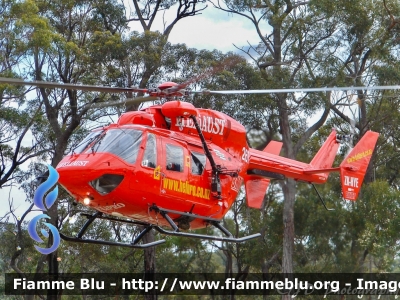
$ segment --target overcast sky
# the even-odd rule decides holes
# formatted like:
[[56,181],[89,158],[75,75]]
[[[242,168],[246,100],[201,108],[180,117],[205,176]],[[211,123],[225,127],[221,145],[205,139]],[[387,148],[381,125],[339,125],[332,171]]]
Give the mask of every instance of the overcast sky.
[[236,48],[232,45],[234,44],[239,47],[244,46],[249,42],[254,45],[258,43],[259,39],[253,24],[248,20],[242,17],[235,15],[228,14],[209,6],[201,15],[190,17],[180,20],[172,32],[170,38],[170,43],[185,43],[190,47],[201,49],[208,49],[210,50],[217,49],[223,52],[236,51]]
[[[236,52],[238,51],[233,44],[239,47],[246,46],[248,42],[254,45],[258,43],[259,39],[255,30],[251,22],[244,18],[226,13],[208,5],[208,7],[198,15],[181,19],[174,27],[170,35],[169,40],[172,44],[181,43],[185,43],[188,47],[192,48],[213,50],[216,49],[224,53],[231,51]],[[20,217],[26,210],[31,203],[25,201],[25,194],[14,187],[11,194],[14,206],[16,210],[15,214]],[[0,189],[0,197],[3,205],[0,206],[0,217],[9,211],[7,200],[9,195],[9,189]],[[163,25],[162,14],[159,15],[152,29],[163,30]],[[168,24],[173,18],[175,13],[172,8],[170,13],[166,13],[164,17]],[[141,31],[140,24],[131,24],[131,30]],[[28,216],[28,220],[40,213],[31,212]]]
[[[238,50],[232,45],[242,46],[247,45],[247,41],[253,44],[257,44],[259,39],[252,23],[245,18],[235,15],[229,14],[215,8],[210,4],[207,5],[209,6],[198,15],[184,18],[180,20],[174,27],[169,37],[169,41],[174,44],[177,43],[185,43],[188,47],[200,49],[205,49],[212,50],[217,49],[223,52],[234,51]],[[163,16],[166,21],[165,23],[168,24],[172,21],[177,12],[172,9],[164,15],[159,13],[152,28],[161,31],[164,29]],[[141,31],[141,27],[139,23],[131,23],[131,30]]]

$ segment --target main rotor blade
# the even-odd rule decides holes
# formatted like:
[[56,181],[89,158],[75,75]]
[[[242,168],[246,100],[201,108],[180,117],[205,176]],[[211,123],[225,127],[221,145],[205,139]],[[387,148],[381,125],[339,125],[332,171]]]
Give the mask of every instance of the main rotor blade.
[[349,87],[333,87],[311,88],[301,88],[279,89],[252,90],[236,90],[214,91],[205,90],[201,91],[190,91],[190,93],[201,94],[261,94],[284,93],[292,93],[301,92],[301,93],[316,92],[342,91],[370,90],[396,90],[400,89],[400,85],[394,85],[390,86],[371,86]]
[[90,85],[84,85],[64,83],[60,83],[40,81],[25,81],[20,79],[0,77],[0,83],[6,83],[16,85],[20,85],[33,86],[47,88],[58,88],[70,90],[92,91],[99,92],[118,93],[131,92],[147,92],[147,89],[130,88],[116,87],[109,87]]
[[142,96],[144,97],[130,98],[123,101],[111,102],[100,103],[91,105],[94,108],[101,108],[115,106],[124,105],[139,104],[143,102],[153,101],[158,99],[158,97],[146,96]]

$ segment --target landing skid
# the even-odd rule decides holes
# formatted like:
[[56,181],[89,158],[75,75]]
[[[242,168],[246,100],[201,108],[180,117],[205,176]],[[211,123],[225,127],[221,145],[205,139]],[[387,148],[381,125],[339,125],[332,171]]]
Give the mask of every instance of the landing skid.
[[[236,238],[225,228],[220,224],[220,220],[212,218],[195,215],[191,213],[184,213],[152,206],[149,210],[153,210],[161,215],[169,224],[172,227],[173,231],[164,229],[158,226],[154,226],[154,229],[162,234],[176,236],[195,238],[210,240],[219,241],[231,242],[236,243],[240,243],[261,236],[261,234],[259,233],[247,236],[240,238]],[[208,235],[192,233],[184,232],[179,231],[178,227],[168,214],[169,213],[178,214],[182,216],[191,217],[204,220],[209,224],[220,230],[220,231],[227,236],[225,237]]]
[[[60,236],[63,240],[71,242],[84,243],[105,245],[114,246],[118,246],[134,248],[146,248],[156,246],[165,242],[165,240],[159,240],[154,242],[143,244],[138,244],[145,234],[152,229],[152,225],[142,222],[114,218],[112,217],[104,216],[102,212],[97,212],[92,215],[86,214],[80,214],[83,216],[87,217],[88,219],[79,232],[75,237],[70,237],[65,235],[60,232]],[[130,224],[144,226],[144,228],[133,241],[132,243],[127,243],[106,241],[102,240],[86,239],[83,237],[89,227],[96,219],[101,219]]]
[[[150,209],[161,215],[168,223],[171,227],[172,230],[167,230],[159,226],[137,221],[126,220],[112,217],[104,216],[102,212],[97,212],[92,215],[86,214],[80,214],[87,217],[88,219],[79,232],[75,237],[66,236],[60,232],[60,236],[64,241],[83,243],[128,247],[133,248],[147,248],[156,246],[165,242],[163,239],[149,243],[139,244],[145,234],[153,229],[165,235],[195,238],[207,240],[230,242],[239,243],[262,236],[258,233],[240,238],[236,238],[225,228],[221,225],[219,220],[212,218],[199,216],[191,213],[184,213],[152,206]],[[143,226],[144,228],[135,238],[132,243],[113,242],[109,241],[89,239],[85,239],[84,235],[89,227],[96,219],[101,219],[130,224]],[[180,231],[178,227],[168,214],[170,213],[179,215],[182,217],[187,217],[195,219],[200,219],[204,220],[209,224],[220,230],[225,236],[217,236],[184,232]]]

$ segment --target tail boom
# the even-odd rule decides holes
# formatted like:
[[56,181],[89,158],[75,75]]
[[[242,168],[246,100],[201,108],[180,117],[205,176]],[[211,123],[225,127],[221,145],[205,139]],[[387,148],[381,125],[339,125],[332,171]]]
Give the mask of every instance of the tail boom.
[[370,131],[366,133],[340,165],[339,167],[332,167],[338,149],[340,144],[336,136],[336,132],[334,130],[309,164],[282,157],[276,154],[250,149],[250,157],[248,169],[248,174],[255,174],[259,176],[271,179],[281,179],[285,177],[309,183],[319,184],[327,182],[329,173],[334,172],[340,172],[341,181],[343,194],[343,198],[347,200],[356,200],[358,195],[374,149],[379,135],[378,133]]
[[281,156],[252,149],[250,149],[250,158],[248,170],[261,170],[272,174],[276,174],[297,180],[312,183],[316,183],[318,184],[326,182],[327,179],[332,166],[340,143],[337,139],[337,135],[335,130],[333,130],[317,153],[309,164],[286,158]]

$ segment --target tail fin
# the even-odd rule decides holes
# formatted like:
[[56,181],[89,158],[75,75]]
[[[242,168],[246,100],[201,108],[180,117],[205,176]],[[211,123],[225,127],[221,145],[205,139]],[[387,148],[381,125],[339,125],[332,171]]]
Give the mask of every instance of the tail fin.
[[[260,209],[262,205],[264,197],[268,188],[270,181],[270,179],[253,175],[249,175],[247,174],[244,179],[245,188],[246,192],[246,196],[247,206],[253,208]],[[282,143],[275,141],[270,141],[263,151],[272,154],[279,155],[282,147]]]
[[368,131],[361,139],[357,144],[340,165],[340,173],[343,196],[344,199],[353,201],[357,199],[358,195],[374,149],[379,135],[377,132]]
[[[327,169],[331,168],[335,159],[340,144],[337,140],[337,134],[335,130],[333,130],[312,160],[309,164],[315,169]],[[320,177],[324,177],[326,182],[329,175],[329,171],[324,173],[319,173]]]

